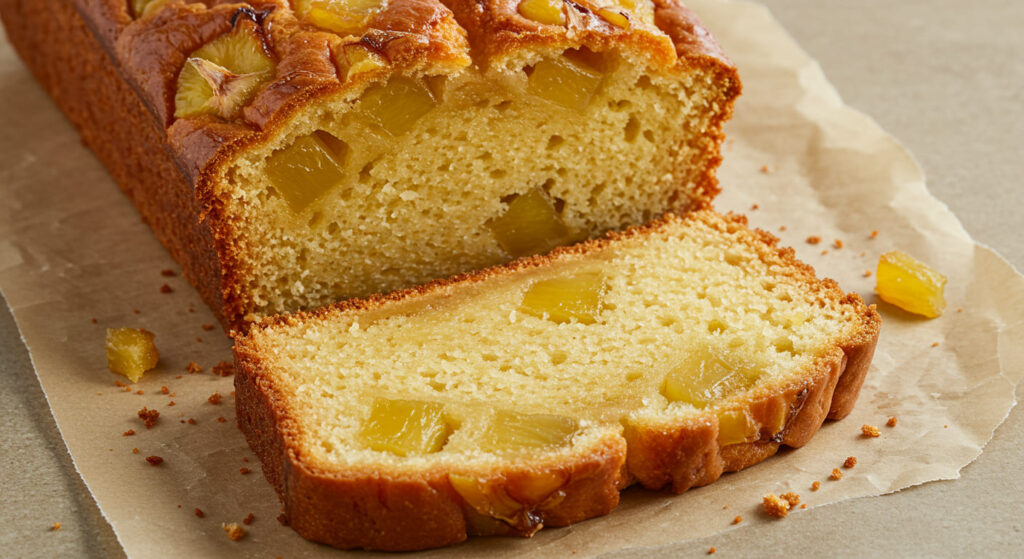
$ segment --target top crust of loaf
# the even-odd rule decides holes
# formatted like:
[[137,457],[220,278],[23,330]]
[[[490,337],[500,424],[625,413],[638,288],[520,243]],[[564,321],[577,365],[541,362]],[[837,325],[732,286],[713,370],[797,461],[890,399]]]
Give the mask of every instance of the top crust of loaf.
[[[175,0],[140,18],[133,19],[127,0],[74,0],[76,8],[156,118],[165,127],[173,155],[211,211],[216,211],[209,184],[221,165],[248,146],[261,145],[298,110],[328,96],[357,94],[371,83],[385,81],[393,74],[434,75],[455,73],[475,62],[483,68],[511,58],[584,46],[596,51],[614,47],[652,70],[670,74],[698,67],[716,71],[730,86],[730,99],[739,93],[740,85],[735,69],[693,13],[676,0],[655,0],[654,27],[635,17],[628,29],[619,28],[598,17],[586,1],[566,3],[574,15],[566,26],[543,25],[525,18],[517,12],[518,0],[446,0],[391,0],[385,9],[371,20],[368,32],[361,36],[342,36],[300,21],[287,0],[255,0],[244,4],[214,1],[186,4]],[[178,74],[193,51],[230,30],[238,18],[251,18],[262,30],[268,52],[277,63],[276,74],[233,122],[210,116],[174,119],[174,98]],[[388,67],[346,80],[340,76],[331,52],[357,42],[386,57]]]

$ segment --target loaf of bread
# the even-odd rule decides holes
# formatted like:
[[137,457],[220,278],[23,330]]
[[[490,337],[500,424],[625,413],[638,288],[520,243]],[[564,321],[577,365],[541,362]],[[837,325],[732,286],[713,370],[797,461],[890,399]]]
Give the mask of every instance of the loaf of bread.
[[781,445],[799,447],[808,441],[826,418],[840,419],[850,412],[872,357],[880,326],[879,314],[854,294],[844,294],[832,280],[822,280],[766,233],[746,229],[743,219],[700,210],[685,217],[669,214],[648,226],[410,290],[338,304],[312,312],[262,320],[235,342],[237,421],[281,497],[289,524],[306,538],[344,548],[413,550],[457,543],[470,534],[530,535],[543,526],[563,526],[609,512],[618,502],[619,491],[632,483],[679,492],[715,481],[722,473],[742,469],[773,455]]
[[717,192],[714,171],[720,159],[721,128],[740,89],[737,74],[708,33],[677,0],[283,0],[185,2],[181,0],[0,0],[0,12],[13,45],[132,200],[226,327],[240,328],[257,317],[405,287],[502,262],[648,220],[664,211],[705,207]]

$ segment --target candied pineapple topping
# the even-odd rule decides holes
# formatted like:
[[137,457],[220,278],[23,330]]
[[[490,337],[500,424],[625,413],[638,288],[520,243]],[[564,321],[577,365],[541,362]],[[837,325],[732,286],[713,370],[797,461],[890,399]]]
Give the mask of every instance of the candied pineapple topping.
[[570,452],[634,424],[655,424],[663,418],[697,415],[717,423],[718,440],[723,446],[770,439],[784,429],[795,399],[754,411],[748,405],[767,382],[775,386],[813,366],[827,348],[860,327],[855,309],[822,298],[799,282],[771,280],[780,272],[748,247],[698,221],[685,235],[620,243],[597,259],[566,259],[540,269],[527,269],[463,290],[456,300],[441,293],[417,302],[400,303],[356,316],[343,312],[329,319],[338,327],[325,328],[316,317],[252,333],[278,382],[285,387],[300,422],[318,447],[308,451],[329,461],[381,460],[412,464],[429,459],[451,465],[537,454]]

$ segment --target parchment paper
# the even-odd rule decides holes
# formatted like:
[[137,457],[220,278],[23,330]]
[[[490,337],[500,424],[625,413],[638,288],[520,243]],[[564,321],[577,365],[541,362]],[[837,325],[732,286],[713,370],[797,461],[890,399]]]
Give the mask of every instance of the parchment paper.
[[[973,242],[945,206],[927,194],[922,173],[909,154],[867,117],[843,105],[818,68],[761,6],[736,1],[692,0],[688,3],[701,15],[739,67],[746,88],[728,132],[719,208],[747,213],[752,224],[774,232],[820,272],[873,302],[874,277],[862,277],[880,253],[897,247],[931,264],[949,277],[947,314],[936,320],[920,319],[880,302],[884,328],[875,361],[854,413],[844,421],[827,424],[805,448],[780,454],[758,466],[679,496],[630,489],[614,513],[567,528],[543,530],[531,540],[488,538],[421,555],[561,556],[574,552],[584,556],[686,540],[769,520],[758,512],[763,493],[797,491],[811,507],[855,497],[887,493],[932,480],[957,478],[960,469],[975,458],[1014,404],[1014,387],[1024,373],[1024,280],[994,252]],[[230,358],[230,342],[218,331],[201,328],[215,321],[182,277],[162,277],[162,269],[177,269],[129,204],[4,42],[0,52],[0,224],[0,288],[10,304],[59,427],[75,463],[129,556],[194,557],[245,555],[300,557],[348,555],[305,541],[276,522],[279,503],[234,424],[230,379],[210,374],[211,365]],[[128,393],[112,384],[121,378],[106,371],[102,340],[105,327],[137,326],[156,332],[161,365]],[[251,512],[255,518],[244,541],[231,543],[220,528],[221,522],[239,522]],[[829,472],[851,454],[859,463],[839,481],[828,481]],[[147,431],[135,415],[144,406],[160,410],[161,419]],[[859,436],[863,423],[879,425],[883,436],[873,440]],[[205,366],[203,374],[188,374],[183,370],[190,360]],[[219,406],[206,400],[215,390],[226,396]],[[165,458],[156,468],[144,461],[151,454]],[[900,418],[895,429],[883,426],[889,415]],[[804,242],[809,235],[823,238],[817,246]],[[729,525],[737,513],[745,518],[740,526]],[[809,491],[814,480],[822,481],[821,491]],[[174,293],[159,292],[165,282]]]

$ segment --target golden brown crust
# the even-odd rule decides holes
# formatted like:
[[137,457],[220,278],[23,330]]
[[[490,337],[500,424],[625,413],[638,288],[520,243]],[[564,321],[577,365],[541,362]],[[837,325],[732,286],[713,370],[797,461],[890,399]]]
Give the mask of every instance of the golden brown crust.
[[[561,487],[566,496],[557,509],[536,511],[543,524],[560,526],[605,513],[616,505],[618,491],[635,482],[649,489],[669,488],[676,493],[716,481],[723,473],[741,470],[774,455],[780,446],[800,447],[810,440],[833,410],[852,407],[871,359],[880,329],[880,315],[854,294],[844,294],[833,280],[816,280],[813,268],[796,260],[791,249],[777,247],[778,239],[762,231],[748,231],[743,216],[719,216],[711,212],[696,212],[683,217],[670,214],[646,226],[629,229],[551,253],[389,294],[342,302],[323,309],[261,320],[236,346],[236,397],[240,427],[267,467],[267,478],[277,487],[286,506],[337,487],[335,478],[346,473],[324,470],[315,475],[302,466],[295,437],[288,424],[287,408],[273,403],[278,398],[272,377],[261,370],[260,350],[252,340],[267,328],[329,319],[337,314],[389,308],[414,301],[437,297],[466,285],[604,251],[620,240],[649,235],[692,219],[722,231],[735,233],[734,240],[754,248],[766,262],[772,263],[823,299],[855,308],[861,326],[849,340],[840,340],[832,350],[815,361],[810,368],[777,385],[753,390],[740,405],[753,421],[763,426],[758,441],[721,446],[718,440],[718,419],[714,413],[690,414],[659,423],[648,421],[627,422],[621,435],[606,442],[604,454],[590,453],[567,465],[575,482]],[[406,490],[421,509],[448,519],[433,538],[415,529],[428,521],[409,511],[375,523],[395,530],[372,540],[348,531],[344,539],[335,537],[339,525],[363,525],[365,510],[381,510],[379,504],[364,502],[357,508],[317,499],[317,507],[301,509],[302,514],[320,518],[322,523],[300,521],[303,536],[340,547],[371,547],[379,549],[416,549],[458,542],[480,522],[469,512],[461,526],[450,508],[462,502],[435,472],[415,486],[382,475],[371,478],[380,493],[394,499]],[[538,526],[496,526],[492,520],[486,534],[530,535]],[[423,502],[425,485],[435,491],[434,502]],[[347,503],[353,496],[338,490],[332,498]],[[287,482],[288,475],[303,475],[301,486]],[[504,483],[514,484],[515,472],[506,472]],[[588,469],[597,473],[584,477],[577,472]],[[406,532],[416,536],[406,540]]]

